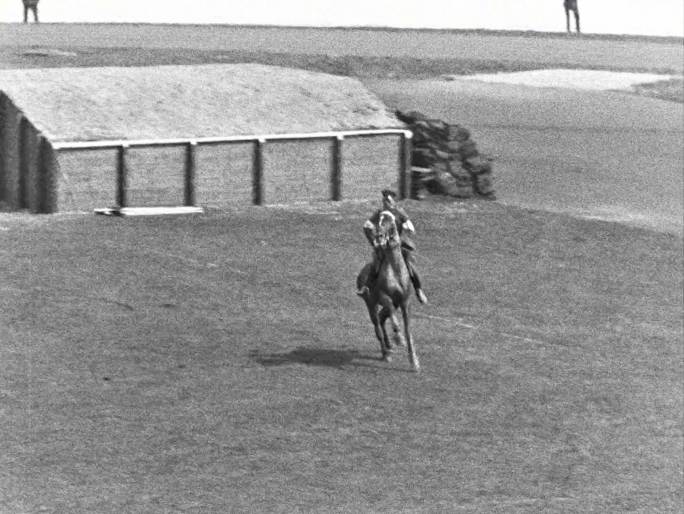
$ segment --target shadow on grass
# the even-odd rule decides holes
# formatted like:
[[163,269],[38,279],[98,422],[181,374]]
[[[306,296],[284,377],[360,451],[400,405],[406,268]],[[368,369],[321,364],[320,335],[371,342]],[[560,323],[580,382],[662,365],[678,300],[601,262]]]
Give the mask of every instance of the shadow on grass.
[[[296,364],[331,367],[341,369],[346,366],[362,367],[366,367],[378,369],[387,369],[379,356],[373,356],[354,350],[336,350],[316,348],[298,348],[286,353],[264,353],[257,351],[252,351],[250,357],[263,366],[268,367]],[[373,364],[364,361],[371,361]]]

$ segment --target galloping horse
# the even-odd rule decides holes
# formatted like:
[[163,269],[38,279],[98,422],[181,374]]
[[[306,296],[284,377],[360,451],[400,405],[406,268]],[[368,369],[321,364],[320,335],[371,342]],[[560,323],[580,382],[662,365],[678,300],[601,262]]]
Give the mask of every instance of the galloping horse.
[[[385,327],[386,320],[390,319],[394,334],[394,343],[400,346],[404,344],[397,317],[397,310],[401,310],[409,360],[415,371],[419,371],[420,364],[413,345],[412,337],[410,333],[409,304],[411,293],[411,282],[408,269],[401,252],[401,242],[396,224],[395,216],[388,210],[381,212],[379,219],[376,236],[377,248],[382,254],[380,268],[377,278],[367,294],[363,296],[381,348],[383,359],[389,363],[392,346]],[[368,262],[357,276],[357,289],[366,283],[366,278],[372,264]]]

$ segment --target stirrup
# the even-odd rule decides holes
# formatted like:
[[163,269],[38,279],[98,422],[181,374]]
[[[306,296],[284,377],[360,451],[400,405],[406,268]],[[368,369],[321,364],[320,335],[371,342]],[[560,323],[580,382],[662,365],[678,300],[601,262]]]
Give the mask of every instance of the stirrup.
[[359,296],[364,296],[370,293],[368,286],[365,285],[358,289],[356,293]]

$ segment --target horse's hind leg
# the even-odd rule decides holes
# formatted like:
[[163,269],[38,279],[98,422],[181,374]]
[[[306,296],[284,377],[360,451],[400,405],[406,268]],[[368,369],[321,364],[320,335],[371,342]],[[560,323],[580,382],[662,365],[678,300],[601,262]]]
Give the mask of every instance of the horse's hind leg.
[[410,362],[415,371],[420,371],[420,365],[419,360],[415,351],[413,339],[410,332],[410,324],[408,306],[406,303],[402,303],[401,307],[404,324],[404,333],[406,340],[409,359]]

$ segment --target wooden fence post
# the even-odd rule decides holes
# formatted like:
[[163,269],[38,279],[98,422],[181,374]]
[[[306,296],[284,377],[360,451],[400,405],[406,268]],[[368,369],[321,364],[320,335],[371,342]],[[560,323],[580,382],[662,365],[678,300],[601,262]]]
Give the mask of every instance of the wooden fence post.
[[117,154],[117,206],[121,208],[128,206],[128,194],[127,159],[127,155],[128,145],[124,144],[118,147]]
[[19,134],[19,155],[18,194],[18,209],[25,209],[30,208],[30,203],[29,199],[31,194],[31,188],[33,184],[30,183],[31,169],[31,155],[30,134],[31,128],[30,123],[24,115],[20,115]]
[[261,138],[254,140],[253,155],[253,203],[256,205],[262,205],[264,202],[263,168],[263,150],[266,140]]
[[399,144],[399,176],[398,180],[399,184],[399,195],[401,199],[405,199],[409,197],[410,188],[411,162],[411,153],[412,133],[408,132],[401,133]]
[[58,183],[59,165],[54,151],[48,139],[40,134],[39,141],[38,187],[39,201],[38,212],[45,213],[53,213],[58,211]]
[[196,156],[197,142],[193,140],[188,143],[185,148],[185,177],[184,200],[184,206],[195,206],[195,189],[194,184],[196,165]]
[[0,93],[0,202],[4,202],[11,210],[17,210],[26,207],[24,203],[26,198],[22,190],[23,186],[21,172],[21,131],[23,115],[6,94]]
[[344,135],[338,135],[333,138],[332,147],[331,192],[331,199],[334,201],[340,201],[342,198],[342,182],[343,160],[342,154]]
[[0,203],[10,203],[9,187],[10,181],[9,147],[10,135],[10,111],[9,100],[5,94],[0,91]]

